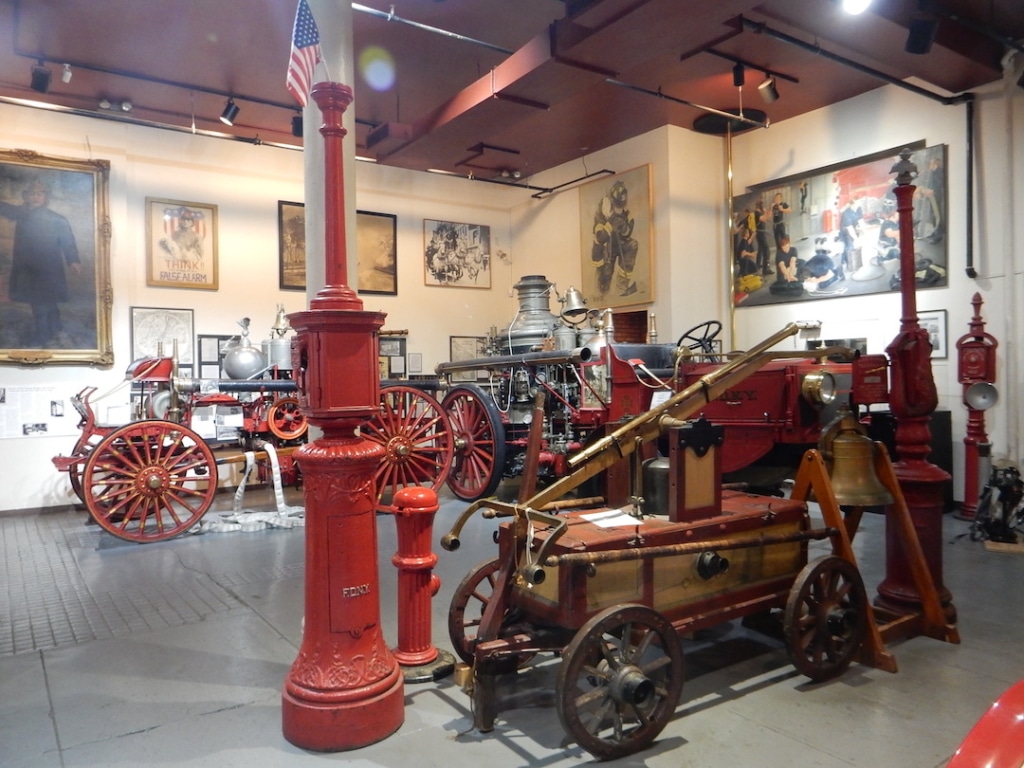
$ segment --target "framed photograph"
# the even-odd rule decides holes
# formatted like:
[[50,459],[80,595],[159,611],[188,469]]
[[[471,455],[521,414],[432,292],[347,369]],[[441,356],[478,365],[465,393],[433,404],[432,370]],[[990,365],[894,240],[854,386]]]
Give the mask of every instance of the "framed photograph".
[[283,290],[306,290],[306,252],[304,203],[282,201],[278,201],[279,259],[279,288]]
[[408,372],[411,374],[418,374],[422,373],[423,361],[421,352],[409,352],[407,356],[408,362]]
[[[486,350],[486,337],[466,336],[450,336],[450,360],[454,362],[484,357]],[[471,370],[467,371],[456,371],[449,374],[452,382],[471,382],[476,381],[480,378],[486,378],[488,373],[484,370]]]
[[198,354],[197,367],[198,377],[202,379],[214,379],[225,378],[222,372],[223,356],[229,344],[232,340],[238,341],[238,336],[228,335],[210,335],[198,334],[197,339],[197,350]]
[[147,245],[147,286],[214,290],[218,290],[217,209],[215,205],[147,197],[145,201]]
[[491,271],[490,230],[488,226],[424,219],[424,253],[425,285],[437,286],[490,289],[491,284]]
[[[900,234],[893,168],[902,146],[805,173],[757,185],[733,199],[733,247],[734,305],[742,307],[899,291],[903,277],[900,273]],[[913,198],[914,261],[921,266],[912,277],[918,290],[948,285],[946,171],[946,145],[926,146],[924,140],[910,143],[911,159],[918,169]]]
[[931,359],[944,359],[948,358],[947,337],[947,310],[933,310],[931,311],[918,311],[919,325],[928,331],[932,348]]
[[178,365],[191,369],[194,361],[194,315],[192,309],[140,307],[132,306],[130,310],[131,357],[133,361],[143,358],[162,356],[167,357],[173,354],[175,340],[177,343]]
[[630,171],[603,178],[580,187],[581,291],[592,307],[611,308],[651,303],[654,299],[652,251],[651,190],[650,167],[646,165]]
[[111,310],[113,301],[110,274],[109,160],[82,160],[45,156],[29,150],[0,150],[0,297],[0,363],[23,365],[70,364],[113,365]]
[[397,215],[364,211],[356,211],[358,269],[357,292],[361,294],[397,295],[397,248],[396,243]]

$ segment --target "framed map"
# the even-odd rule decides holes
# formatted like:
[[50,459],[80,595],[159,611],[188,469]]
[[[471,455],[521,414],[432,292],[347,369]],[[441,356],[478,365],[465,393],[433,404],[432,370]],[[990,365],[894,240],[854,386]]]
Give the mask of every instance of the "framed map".
[[133,361],[143,358],[172,355],[177,340],[178,365],[191,367],[194,360],[194,332],[193,309],[138,307],[131,307],[130,327],[131,333],[131,353]]

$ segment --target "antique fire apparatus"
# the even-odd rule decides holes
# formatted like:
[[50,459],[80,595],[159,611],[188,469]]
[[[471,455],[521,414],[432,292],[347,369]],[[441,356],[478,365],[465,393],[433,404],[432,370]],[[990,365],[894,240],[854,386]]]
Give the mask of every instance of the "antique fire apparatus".
[[[572,366],[598,366],[598,375],[582,372],[571,394],[565,377],[556,384],[528,352],[514,366],[528,372],[530,383],[557,396],[556,414],[573,416],[526,437],[523,463],[528,473],[561,430],[581,424],[575,413],[589,402],[613,415],[615,423],[595,421],[583,447],[564,459],[567,471],[541,490],[520,494],[515,503],[482,498],[467,508],[440,542],[446,550],[458,549],[463,526],[476,514],[506,519],[496,530],[497,557],[474,568],[455,589],[449,612],[449,637],[469,671],[475,726],[489,732],[500,707],[497,679],[547,652],[560,659],[554,697],[559,718],[569,737],[600,759],[622,758],[649,745],[673,716],[684,682],[681,635],[732,620],[758,617],[759,626],[776,626],[797,669],[817,682],[841,674],[854,659],[894,672],[896,667],[866,593],[851,544],[864,508],[887,503],[926,606],[922,624],[929,635],[958,643],[956,629],[947,625],[886,450],[869,439],[855,414],[859,396],[878,397],[882,389],[877,364],[837,367],[826,359],[854,354],[841,348],[782,353],[770,350],[799,330],[791,324],[745,353],[684,371],[662,371],[649,346],[618,347],[603,337],[600,346],[569,351]],[[722,486],[722,470],[750,460],[751,453],[730,455],[730,441],[755,441],[761,429],[785,442],[812,441],[798,460],[790,498]],[[851,376],[851,402],[821,431],[817,420],[832,396],[832,376]],[[651,405],[648,382],[678,381],[666,398]],[[807,503],[813,491],[824,524],[812,522]],[[809,557],[813,541],[828,542],[830,551]],[[766,375],[780,392],[753,383]],[[538,408],[531,426],[550,418]],[[758,420],[743,403],[765,409]],[[733,416],[717,424],[711,413]]]
[[[438,374],[450,379],[454,373],[477,372],[478,383],[450,382],[441,404],[452,430],[454,458],[446,483],[457,497],[470,501],[493,494],[502,478],[515,477],[550,482],[567,474],[570,457],[619,423],[639,415],[723,365],[731,356],[722,353],[718,338],[722,325],[714,320],[684,332],[676,344],[616,342],[609,311],[592,311],[572,287],[559,300],[562,306],[557,317],[548,308],[555,286],[541,275],[529,275],[516,283],[520,308],[509,327],[488,337],[487,356],[437,365]],[[827,354],[778,356],[701,409],[704,417],[726,428],[722,469],[727,479],[756,463],[782,468],[778,474],[763,473],[766,486],[790,476],[803,451],[816,443],[822,427],[831,421],[839,407],[847,402],[857,374],[860,405],[887,401],[885,357],[872,356],[852,361],[835,361]],[[539,433],[540,449],[530,473],[524,472],[531,431]]]

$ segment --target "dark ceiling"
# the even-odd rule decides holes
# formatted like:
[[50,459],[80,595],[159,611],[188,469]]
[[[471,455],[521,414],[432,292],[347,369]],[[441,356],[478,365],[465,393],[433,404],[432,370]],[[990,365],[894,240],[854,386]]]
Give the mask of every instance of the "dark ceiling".
[[[892,82],[907,83],[927,97],[950,99],[1002,77],[1002,60],[1024,35],[1021,0],[875,0],[863,16],[849,16],[833,0],[536,0],[367,0],[353,4],[354,101],[357,153],[397,167],[446,170],[482,178],[522,178],[667,124],[716,132],[747,130],[760,121],[776,122],[841,101]],[[206,131],[224,131],[248,141],[291,144],[296,105],[284,85],[296,0],[0,0],[0,98],[42,101],[101,116]],[[905,52],[910,27],[935,41],[926,54]],[[31,90],[31,69],[40,62],[52,73],[47,94]],[[779,99],[767,104],[757,90],[767,73],[775,75]],[[229,95],[241,109],[231,129],[217,120]],[[734,63],[746,62],[742,90],[734,85]],[[743,108],[741,120],[700,107],[726,111]],[[369,84],[370,72],[385,75],[376,89]],[[71,80],[63,82],[63,63],[71,63]]]

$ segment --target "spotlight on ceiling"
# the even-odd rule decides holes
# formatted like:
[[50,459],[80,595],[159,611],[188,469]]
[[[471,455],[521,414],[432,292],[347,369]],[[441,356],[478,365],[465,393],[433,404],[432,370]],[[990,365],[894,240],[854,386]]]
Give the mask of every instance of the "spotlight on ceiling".
[[871,3],[871,0],[841,0],[841,4],[844,11],[852,15],[857,15],[862,13],[867,10]]
[[935,39],[939,24],[938,19],[927,17],[915,17],[910,20],[908,31],[908,35],[905,45],[905,51],[912,54],[923,55],[930,52]]
[[301,138],[303,135],[303,116],[299,114],[292,117],[291,126],[291,132],[293,136]]
[[220,117],[221,122],[229,126],[232,126],[240,110],[240,109],[234,102],[232,98],[229,98],[223,111]]
[[767,103],[773,103],[779,99],[779,93],[777,89],[776,81],[774,76],[766,75],[766,77],[758,86],[758,90],[763,100]]
[[63,66],[61,77],[62,82],[66,84],[71,82],[73,73],[70,64],[65,63]]
[[41,60],[37,65],[33,66],[31,72],[31,88],[40,93],[47,93],[50,85],[52,73],[49,69],[44,66]]
[[733,81],[733,85],[736,87],[742,87],[745,83],[745,73],[744,64],[737,62],[733,67],[732,71]]

